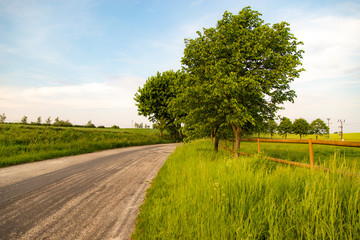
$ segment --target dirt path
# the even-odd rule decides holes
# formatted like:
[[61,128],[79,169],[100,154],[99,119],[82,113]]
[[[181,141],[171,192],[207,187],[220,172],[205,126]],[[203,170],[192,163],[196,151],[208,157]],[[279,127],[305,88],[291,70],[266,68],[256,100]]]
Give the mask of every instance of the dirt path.
[[0,239],[129,239],[133,229],[138,210],[145,196],[145,191],[167,158],[176,148],[177,144],[158,145],[109,150],[90,154],[62,158],[0,169]]

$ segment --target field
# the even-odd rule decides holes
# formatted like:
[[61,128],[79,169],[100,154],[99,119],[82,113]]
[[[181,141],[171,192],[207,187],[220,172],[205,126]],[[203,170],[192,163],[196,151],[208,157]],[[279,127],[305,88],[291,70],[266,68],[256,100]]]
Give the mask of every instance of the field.
[[175,140],[168,138],[159,138],[159,130],[149,129],[115,129],[83,128],[63,127],[41,126],[14,124],[0,124],[0,167],[29,162],[39,161],[46,159],[92,152],[100,150],[131,146],[172,142]]
[[[198,140],[184,145],[178,148],[162,167],[147,193],[146,200],[140,211],[133,239],[360,239],[360,181],[358,177],[350,177],[336,173],[313,170],[285,165],[265,160],[260,156],[233,158],[229,153],[222,151],[217,154],[213,153],[211,145],[209,140]],[[333,158],[328,160],[329,168],[338,168],[343,171],[353,172],[358,171],[347,164],[345,158]]]

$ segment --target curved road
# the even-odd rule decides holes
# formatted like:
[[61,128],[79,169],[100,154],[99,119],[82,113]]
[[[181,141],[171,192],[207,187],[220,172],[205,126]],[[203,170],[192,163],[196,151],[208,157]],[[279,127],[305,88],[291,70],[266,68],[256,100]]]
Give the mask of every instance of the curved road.
[[145,191],[167,158],[175,149],[178,144],[160,144],[162,145],[143,146],[109,150],[93,153],[67,157],[10,167],[0,169],[0,239],[129,239],[133,230],[139,207],[145,196]]

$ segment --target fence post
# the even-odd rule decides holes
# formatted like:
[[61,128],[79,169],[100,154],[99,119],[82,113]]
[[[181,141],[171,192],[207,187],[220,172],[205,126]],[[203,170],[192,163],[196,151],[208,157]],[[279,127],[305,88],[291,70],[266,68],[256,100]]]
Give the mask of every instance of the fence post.
[[312,140],[310,137],[309,140],[309,149],[310,165],[312,169],[314,167],[314,163],[313,148]]
[[258,154],[260,154],[260,139],[258,137],[257,142],[258,150]]

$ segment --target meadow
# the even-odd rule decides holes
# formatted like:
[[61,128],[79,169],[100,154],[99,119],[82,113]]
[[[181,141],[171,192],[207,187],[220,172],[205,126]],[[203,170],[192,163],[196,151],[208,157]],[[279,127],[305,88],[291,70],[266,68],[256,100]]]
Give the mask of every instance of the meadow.
[[175,140],[168,137],[160,138],[160,134],[158,130],[152,129],[121,129],[99,128],[54,127],[52,126],[43,126],[16,124],[0,124],[0,167],[23,163],[38,161],[46,159],[92,152],[107,149],[131,146],[173,142]]
[[[210,140],[198,140],[183,145],[174,152],[160,170],[147,192],[145,203],[142,206],[132,238],[137,239],[360,239],[360,177],[349,177],[338,173],[313,170],[281,164],[262,159],[260,154],[252,157],[242,156],[234,159],[227,151],[221,151],[217,154],[213,152]],[[345,160],[333,157],[329,162],[329,167],[353,172],[357,170],[346,164],[340,164]]]

